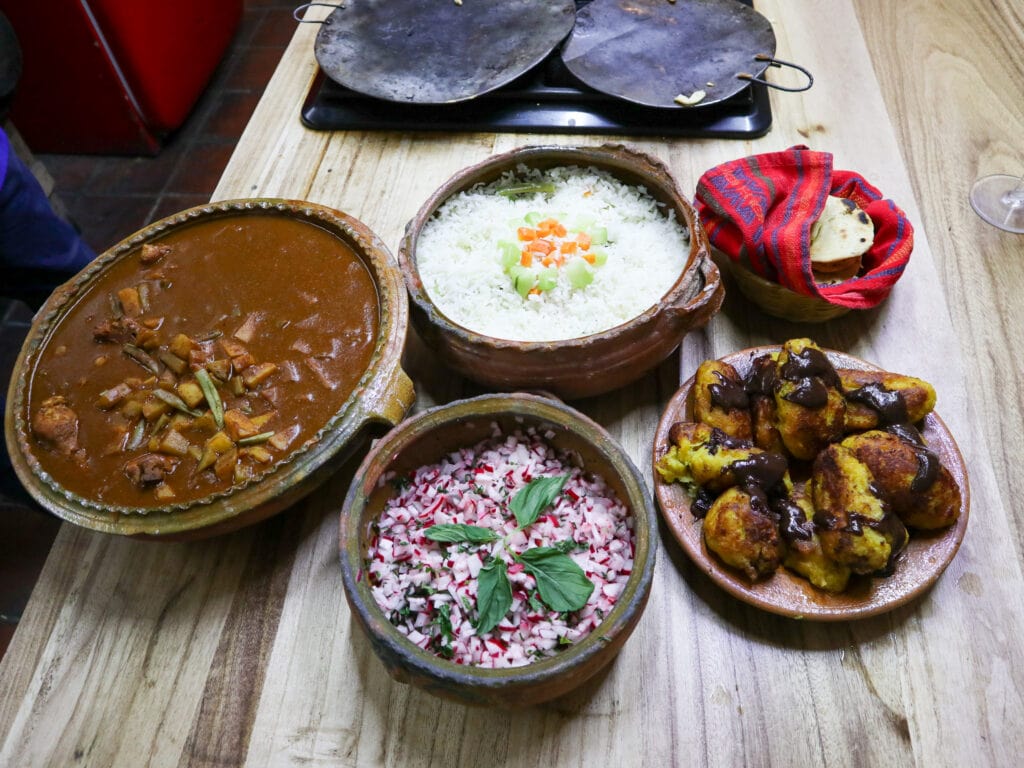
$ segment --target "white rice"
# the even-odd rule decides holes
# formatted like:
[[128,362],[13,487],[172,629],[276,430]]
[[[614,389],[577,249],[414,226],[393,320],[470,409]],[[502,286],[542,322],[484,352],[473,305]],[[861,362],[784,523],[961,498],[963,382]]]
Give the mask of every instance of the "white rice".
[[[403,490],[386,505],[373,533],[365,574],[377,603],[397,629],[418,646],[461,664],[493,668],[525,665],[583,639],[612,610],[631,573],[633,562],[633,519],[602,478],[584,473],[532,431],[503,437],[497,431],[492,439],[452,454],[438,464],[422,467],[401,481]],[[582,609],[569,613],[555,613],[539,602],[534,578],[512,556],[534,547],[549,546],[571,539],[578,544],[569,554],[595,587]],[[514,600],[509,611],[493,629],[479,636],[476,631],[477,576],[489,555],[506,562]],[[531,525],[520,532],[507,502],[534,477],[569,475],[557,500]],[[507,541],[482,544],[441,544],[426,537],[424,531],[434,524],[461,523],[488,528]]]
[[[606,330],[629,320],[655,305],[677,280],[689,254],[689,232],[678,220],[641,187],[626,185],[598,168],[558,167],[543,172],[520,165],[517,174],[508,173],[494,183],[478,186],[449,198],[421,230],[416,249],[417,266],[427,294],[441,312],[456,324],[487,336],[522,341],[550,341],[581,337]],[[594,282],[583,288],[572,288],[564,278],[552,290],[522,299],[501,266],[498,241],[516,241],[516,229],[529,211],[553,216],[569,226],[578,216],[589,217],[608,231],[607,263],[594,269]],[[522,181],[556,183],[553,195],[541,193],[507,198],[497,193],[497,189]]]

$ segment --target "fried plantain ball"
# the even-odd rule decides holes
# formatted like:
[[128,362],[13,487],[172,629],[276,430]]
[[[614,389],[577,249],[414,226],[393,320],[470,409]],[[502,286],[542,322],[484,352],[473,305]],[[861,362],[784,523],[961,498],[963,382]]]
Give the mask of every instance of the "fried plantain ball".
[[760,490],[755,488],[741,489],[734,486],[722,493],[713,503],[704,520],[703,529],[706,545],[713,552],[726,564],[743,571],[749,579],[754,580],[771,575],[780,565],[783,551],[775,518],[768,509],[766,498]]
[[751,367],[744,381],[749,397],[752,428],[752,439],[755,446],[771,452],[785,454],[785,447],[776,425],[777,417],[774,395],[779,383],[777,369],[777,354],[770,355],[764,354],[751,360]]
[[851,450],[858,459],[868,466],[882,495],[905,524],[918,529],[936,529],[946,527],[955,523],[959,515],[961,504],[960,490],[948,469],[941,464],[937,456],[920,443],[915,443],[886,431],[874,430],[846,438],[841,445]]
[[831,363],[822,351],[810,339],[794,339],[786,342],[779,356],[777,367],[779,382],[775,393],[776,425],[786,450],[797,459],[810,461],[828,444],[842,438],[845,424],[846,401],[839,387],[839,379]]
[[697,485],[714,492],[719,492],[738,484],[755,484],[770,491],[781,483],[784,490],[789,488],[787,462],[783,456],[767,452],[752,446],[749,441],[741,441],[730,437],[720,430],[701,423],[680,422],[672,426],[669,434],[672,445],[655,467],[666,482],[679,482],[689,486]]
[[815,511],[804,487],[799,487],[787,498],[775,500],[771,507],[779,515],[779,530],[786,550],[783,565],[808,579],[813,586],[833,593],[839,593],[846,589],[851,573],[850,568],[834,561],[824,554],[813,520]]
[[774,397],[754,394],[751,398],[751,414],[753,443],[757,447],[773,453],[785,454],[786,450],[782,437],[776,425],[778,418]]
[[891,572],[896,556],[906,544],[908,537],[906,529],[900,520],[874,491],[874,478],[867,465],[860,461],[850,449],[832,443],[820,453],[814,463],[810,480],[811,498],[815,511],[814,520],[824,554],[829,558],[848,567],[855,573]]
[[731,437],[742,440],[751,440],[752,436],[750,405],[750,401],[742,381],[733,366],[717,360],[707,360],[698,367],[694,377],[693,395],[694,417],[696,421],[718,428]]
[[842,369],[838,371],[847,406],[845,428],[848,433],[869,430],[882,426],[904,422],[917,423],[933,410],[936,400],[935,390],[930,384],[921,379],[888,372]]

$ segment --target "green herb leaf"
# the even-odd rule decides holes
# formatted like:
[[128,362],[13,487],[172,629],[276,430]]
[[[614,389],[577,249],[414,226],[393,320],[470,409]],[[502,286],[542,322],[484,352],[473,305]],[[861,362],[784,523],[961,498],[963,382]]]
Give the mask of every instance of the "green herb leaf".
[[427,528],[424,532],[426,537],[436,542],[451,543],[467,542],[476,543],[489,543],[497,540],[497,536],[494,531],[483,527],[464,524],[438,524]]
[[500,189],[496,190],[498,194],[509,198],[524,195],[542,193],[549,195],[554,193],[556,185],[552,182],[524,182],[509,185]]
[[535,522],[541,512],[551,504],[558,496],[569,475],[560,476],[536,478],[515,494],[510,503],[510,507],[520,528],[525,528]]
[[443,602],[438,608],[438,613],[434,621],[438,625],[440,633],[440,641],[442,646],[450,646],[453,639],[453,628],[450,617],[450,606]]
[[553,610],[560,612],[578,610],[584,606],[594,589],[594,585],[586,576],[582,569],[569,557],[553,547],[539,547],[527,550],[517,557],[536,581],[539,594],[544,603]]
[[528,603],[531,610],[537,613],[546,613],[545,607],[541,602],[536,592],[531,592],[528,597]]
[[477,634],[482,635],[492,630],[507,613],[512,604],[511,584],[508,579],[506,566],[504,562],[499,560],[490,559],[479,572],[478,579],[477,610],[478,614],[476,625]]
[[567,539],[562,541],[558,542],[553,545],[553,548],[564,554],[568,554],[579,547],[579,545],[574,539]]

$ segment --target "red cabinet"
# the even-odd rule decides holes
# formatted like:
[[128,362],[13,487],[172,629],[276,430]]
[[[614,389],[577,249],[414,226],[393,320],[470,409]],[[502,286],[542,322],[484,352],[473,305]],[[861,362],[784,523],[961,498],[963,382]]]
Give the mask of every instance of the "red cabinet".
[[10,117],[34,152],[125,154],[156,154],[162,137],[182,124],[224,55],[241,19],[242,0],[58,0],[43,4],[14,0],[0,0],[0,7],[15,29],[23,54],[23,69]]

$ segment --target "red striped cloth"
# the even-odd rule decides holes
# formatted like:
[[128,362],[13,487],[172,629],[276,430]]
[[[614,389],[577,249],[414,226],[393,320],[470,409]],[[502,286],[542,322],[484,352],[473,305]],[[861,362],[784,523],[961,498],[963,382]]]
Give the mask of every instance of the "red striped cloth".
[[[696,209],[712,244],[737,263],[800,294],[820,297],[833,304],[858,309],[873,307],[885,299],[907,265],[913,246],[913,228],[901,209],[855,172],[834,170],[831,153],[813,151],[804,146],[795,146],[785,151],[751,156],[722,164],[705,172],[699,181],[696,196]],[[851,199],[870,216],[875,228],[874,244],[862,259],[863,268],[857,277],[832,285],[817,283],[813,278],[809,254],[811,225],[820,217],[828,195]]]

